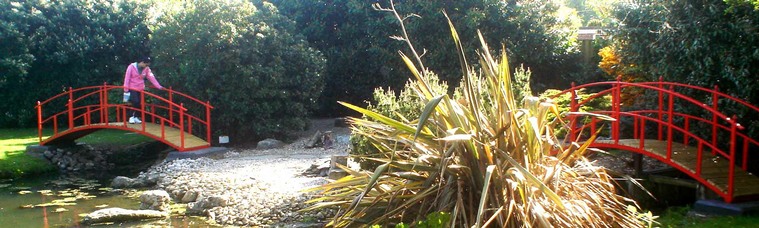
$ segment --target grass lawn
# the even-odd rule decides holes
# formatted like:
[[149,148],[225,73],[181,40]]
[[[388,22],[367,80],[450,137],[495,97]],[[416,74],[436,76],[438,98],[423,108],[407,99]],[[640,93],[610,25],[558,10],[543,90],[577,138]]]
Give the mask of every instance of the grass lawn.
[[661,214],[657,220],[661,224],[658,224],[659,227],[670,228],[683,227],[702,228],[718,228],[722,227],[727,228],[750,227],[759,227],[759,216],[715,216],[702,218],[688,215],[689,207],[671,207]]
[[[38,174],[55,171],[55,167],[40,159],[25,154],[26,146],[38,144],[38,134],[37,129],[31,128],[25,128],[23,129],[0,129],[0,178],[17,178],[22,176]],[[117,130],[106,129],[93,133],[78,140],[78,142],[83,142],[92,145],[126,146],[148,141],[153,139],[135,133]],[[52,134],[52,131],[43,131],[43,139]]]

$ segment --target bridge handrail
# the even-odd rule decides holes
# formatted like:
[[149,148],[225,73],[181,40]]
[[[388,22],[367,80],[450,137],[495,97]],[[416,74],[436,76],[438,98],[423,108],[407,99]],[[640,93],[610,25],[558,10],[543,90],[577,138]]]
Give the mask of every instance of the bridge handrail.
[[[618,81],[608,81],[606,82],[598,82],[590,83],[572,87],[572,88],[564,90],[553,96],[555,97],[562,94],[569,93],[576,90],[589,87],[603,85],[609,85],[613,86],[617,85],[624,86],[621,88],[632,87],[638,87],[645,88],[657,91],[666,93],[668,95],[672,95],[690,102],[696,105],[700,106],[721,118],[726,121],[731,122],[734,120],[725,114],[694,99],[679,93],[666,89],[654,86],[645,85],[633,83]],[[597,93],[585,100],[591,100],[591,97],[595,98],[603,94],[613,92],[614,88],[610,88]],[[738,128],[742,130],[744,128],[738,123]]]
[[[710,124],[712,123],[708,120],[704,118],[683,113],[675,112],[673,112],[674,115],[684,117],[690,119],[697,120],[704,123]],[[746,134],[745,134],[741,132],[736,132],[737,136],[741,136],[743,139],[747,140],[753,144],[758,145],[759,147],[759,141],[757,141]],[[627,113],[654,113],[659,111],[657,110],[638,110],[634,111],[630,111]],[[717,125],[720,129],[728,131],[732,129],[724,125]],[[604,111],[607,112],[612,112],[610,111]]]
[[661,81],[661,78],[659,82],[642,82],[639,84],[656,84],[671,85],[693,89],[700,90],[700,91],[712,93],[739,103],[744,105],[752,109],[757,112],[759,112],[759,107],[753,105],[741,99],[736,98],[722,92],[718,91],[718,86],[715,85],[715,89],[709,89],[697,86],[690,85],[681,83]]
[[[142,107],[133,107],[117,103],[110,103],[109,99],[109,94],[114,90],[123,90],[125,86],[120,86],[103,84],[103,85],[81,87],[75,89],[70,87],[66,90],[43,101],[38,101],[36,107],[38,114],[38,123],[39,139],[42,144],[42,126],[53,121],[54,131],[54,135],[57,134],[58,121],[63,119],[59,116],[68,115],[69,129],[72,129],[78,125],[73,122],[83,120],[85,124],[92,124],[91,120],[94,113],[100,113],[100,122],[107,125],[109,114],[105,111],[116,107],[117,115],[117,122],[121,117],[118,111],[134,110],[139,111],[143,119],[147,121],[145,117],[151,118],[154,122],[157,120],[161,122],[162,133],[163,135],[163,126],[176,127],[181,129],[180,136],[187,128],[191,134],[193,122],[198,123],[202,126],[205,126],[206,138],[210,143],[210,110],[214,108],[208,101],[203,102],[182,92],[176,91],[171,88],[166,88],[168,95],[168,99],[148,91],[141,91]],[[180,99],[186,99],[199,104],[205,109],[205,118],[188,113],[183,103],[179,104],[172,99],[173,95],[178,95]],[[43,119],[42,112],[45,105],[52,103],[52,101],[63,98],[67,98],[64,110],[58,111]],[[157,107],[167,110],[173,117],[178,111],[178,119],[171,119],[163,117],[154,112]],[[76,104],[86,99],[95,97],[99,97],[100,101],[96,104],[87,104],[76,106]],[[149,104],[145,103],[145,97],[153,99],[159,103],[166,103],[158,105],[153,103]],[[184,136],[181,137],[181,147],[184,147]],[[153,107],[149,113],[144,107]],[[142,123],[142,131],[145,131],[145,122]],[[85,112],[77,115],[74,114],[82,111],[86,110]],[[125,117],[123,122],[127,123]]]

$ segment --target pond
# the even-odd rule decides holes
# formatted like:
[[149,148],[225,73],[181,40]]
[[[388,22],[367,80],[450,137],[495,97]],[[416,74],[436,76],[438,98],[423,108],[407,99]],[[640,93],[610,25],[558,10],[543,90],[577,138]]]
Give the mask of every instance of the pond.
[[[4,227],[87,227],[79,223],[85,214],[104,208],[117,207],[128,209],[139,209],[138,190],[115,190],[108,187],[110,179],[99,180],[87,179],[75,177],[65,177],[61,175],[51,175],[49,176],[11,180],[0,180],[0,224]],[[176,214],[182,213],[172,213],[172,218],[160,221],[149,221],[126,223],[104,224],[98,225],[98,227],[107,227],[147,225],[178,227],[206,227],[211,226],[201,217],[190,217]],[[173,205],[177,208],[184,208],[184,205]]]

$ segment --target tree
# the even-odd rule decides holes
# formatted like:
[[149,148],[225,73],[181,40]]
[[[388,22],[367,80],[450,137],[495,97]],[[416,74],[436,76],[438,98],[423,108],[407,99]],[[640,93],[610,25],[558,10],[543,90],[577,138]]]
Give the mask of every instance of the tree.
[[34,103],[56,94],[69,87],[77,87],[101,84],[105,82],[118,82],[123,76],[124,67],[131,61],[148,52],[147,43],[149,32],[145,23],[146,13],[139,10],[140,5],[130,1],[116,0],[68,1],[49,1],[35,0],[19,2],[4,0],[0,2],[0,74],[0,108],[0,127],[32,126],[34,122]]
[[275,136],[286,136],[290,132],[305,128],[310,111],[321,93],[323,82],[324,57],[317,50],[310,48],[305,40],[295,33],[294,22],[279,14],[274,5],[260,1],[249,2],[243,0],[223,1],[192,1],[165,2],[165,9],[182,9],[160,13],[156,21],[152,44],[156,70],[166,78],[166,83],[210,102],[215,107],[212,112],[212,125],[217,133],[227,134],[234,139],[244,140]]
[[[422,58],[440,74],[440,79],[447,82],[455,89],[462,77],[462,70],[456,54],[447,50],[453,43],[442,11],[446,12],[459,26],[467,56],[474,56],[478,41],[475,35],[478,27],[493,45],[504,43],[517,63],[522,63],[533,71],[533,83],[539,91],[547,87],[560,86],[572,69],[577,67],[574,61],[578,57],[573,39],[577,24],[572,13],[563,14],[566,18],[559,17],[559,10],[562,6],[561,1],[507,0],[422,1],[414,0],[396,3],[399,13],[405,16],[406,27],[410,34],[425,34],[409,38],[418,46]],[[389,37],[400,35],[396,21],[389,15],[376,11],[372,5],[376,3],[386,7],[389,1],[337,0],[273,0],[283,13],[296,21],[299,29],[315,47],[325,53],[327,60],[325,92],[320,100],[320,115],[343,115],[347,110],[337,105],[336,100],[359,104],[370,99],[374,88],[386,86],[399,92],[408,77],[405,65],[398,58],[397,51],[406,49],[402,43]]]
[[[643,75],[647,81],[656,80],[660,77],[667,81],[674,81],[704,87],[719,86],[720,90],[754,104],[759,103],[759,96],[756,95],[759,89],[754,82],[759,69],[759,13],[752,4],[727,4],[722,0],[699,1],[694,0],[662,1],[645,0],[621,4],[615,15],[622,23],[614,37],[622,63],[628,65],[634,65],[647,75]],[[730,115],[735,114],[739,116],[739,121],[745,126],[756,126],[757,117],[743,110],[728,107],[720,110]],[[759,133],[755,128],[753,133]]]

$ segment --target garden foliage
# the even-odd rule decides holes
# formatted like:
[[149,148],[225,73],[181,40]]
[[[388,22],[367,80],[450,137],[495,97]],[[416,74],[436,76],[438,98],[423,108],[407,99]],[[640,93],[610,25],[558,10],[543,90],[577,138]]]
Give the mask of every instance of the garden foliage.
[[[481,48],[478,56],[478,67],[470,67],[466,62],[462,99],[456,99],[446,94],[432,92],[427,82],[428,71],[416,53],[410,56],[402,55],[402,59],[411,71],[414,83],[411,89],[424,106],[418,118],[410,119],[394,118],[346,103],[344,105],[367,116],[371,119],[352,118],[354,129],[367,138],[377,149],[380,158],[367,158],[381,163],[373,172],[345,169],[349,176],[313,189],[321,193],[310,208],[339,207],[339,212],[327,226],[350,227],[372,224],[406,224],[425,220],[426,215],[436,212],[450,212],[450,227],[519,227],[523,226],[558,227],[592,226],[607,227],[638,227],[644,225],[628,207],[629,200],[616,194],[611,178],[602,168],[595,166],[583,157],[591,138],[583,145],[573,144],[565,148],[554,135],[554,128],[562,125],[562,119],[549,118],[549,114],[560,116],[556,104],[542,101],[535,97],[527,97],[521,101],[515,99],[512,77],[504,49],[498,58],[493,58],[480,33]],[[459,53],[464,53],[461,43],[455,42]],[[451,25],[455,41],[460,39]],[[558,156],[549,156],[556,151]]]
[[[446,11],[452,20],[462,22],[461,34],[466,34],[462,41],[468,56],[473,56],[477,47],[476,29],[481,29],[486,37],[491,37],[493,43],[505,43],[509,47],[507,51],[514,60],[533,70],[533,84],[538,92],[546,88],[564,87],[571,81],[569,72],[577,71],[579,56],[574,35],[579,24],[577,15],[563,6],[563,1],[525,0],[484,0],[422,1],[399,1],[396,6],[401,13],[414,15],[404,19],[409,33],[425,35],[409,37],[418,47],[423,59],[437,70],[439,79],[451,85],[450,89],[456,88],[462,79],[461,68],[456,54],[447,50],[454,43],[448,36],[450,31],[441,12]],[[333,101],[344,101],[355,104],[361,104],[370,99],[375,88],[382,87],[400,91],[408,77],[404,64],[398,60],[396,50],[402,50],[404,43],[387,37],[395,37],[399,32],[395,18],[373,9],[372,4],[379,3],[386,6],[388,1],[341,0],[336,1],[318,0],[273,0],[283,13],[296,21],[299,28],[313,45],[324,53],[327,60],[324,95],[320,98],[320,115],[346,114],[346,110]]]
[[0,92],[0,127],[26,127],[34,125],[36,119],[35,104],[61,92],[68,87],[79,87],[121,82],[126,66],[142,55],[149,54],[148,43],[149,30],[145,23],[147,14],[142,5],[133,1],[119,0],[65,1],[47,1],[41,0],[15,1],[1,0],[0,5]]
[[[647,0],[623,3],[619,5],[615,17],[622,22],[614,34],[615,46],[623,66],[635,66],[645,81],[656,81],[660,76],[666,81],[671,81],[710,88],[716,85],[721,91],[755,104],[759,103],[759,88],[755,82],[759,71],[759,10],[755,1],[728,0],[692,1],[660,1]],[[756,126],[759,119],[753,112],[749,112],[730,102],[720,102],[719,110],[729,115],[736,114],[743,126]],[[708,94],[686,91],[682,92],[691,97],[709,97]],[[749,127],[753,135],[759,134],[759,128]],[[692,113],[701,107],[694,107]]]
[[166,85],[208,101],[214,106],[212,113],[212,126],[217,133],[227,134],[233,139],[285,136],[290,132],[305,129],[310,111],[321,93],[323,86],[323,68],[326,61],[320,52],[312,48],[297,32],[294,22],[279,14],[273,4],[262,1],[233,0],[229,1],[178,1],[174,7],[162,7],[168,9],[177,8],[181,10],[163,12],[156,20],[156,27],[151,44],[155,58],[154,66],[161,76]]

